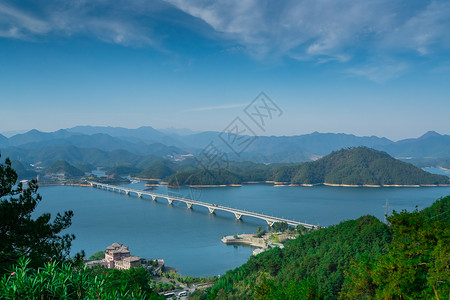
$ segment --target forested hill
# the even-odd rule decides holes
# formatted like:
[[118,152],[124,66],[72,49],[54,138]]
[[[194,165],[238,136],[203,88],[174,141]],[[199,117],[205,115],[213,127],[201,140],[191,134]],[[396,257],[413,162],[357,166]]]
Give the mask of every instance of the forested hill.
[[77,168],[71,165],[65,161],[57,161],[44,170],[46,174],[59,173],[63,173],[67,175],[65,176],[72,177],[83,176],[84,172]]
[[238,184],[253,181],[272,181],[290,184],[327,184],[360,185],[443,185],[450,183],[448,176],[431,174],[411,164],[395,159],[385,152],[380,151],[365,147],[357,147],[343,149],[334,152],[313,162],[285,165],[272,165],[245,163],[231,163],[227,169],[207,170],[190,170],[176,173],[166,180],[172,185],[184,184],[191,185]]
[[450,286],[448,254],[450,250],[450,195],[437,201],[429,208],[422,211],[394,213],[388,220],[391,225],[386,225],[374,217],[366,216],[307,233],[286,244],[284,249],[275,248],[252,257],[244,265],[226,273],[205,295],[199,295],[199,298],[218,299],[375,299],[447,299],[450,292]]
[[385,152],[365,147],[355,147],[332,152],[332,153],[316,161],[304,163],[294,166],[283,167],[276,170],[274,177],[275,181],[289,182],[295,184],[319,184],[324,183],[354,185],[407,185],[448,184],[450,179],[446,176],[431,174],[411,164],[403,162],[392,157]]

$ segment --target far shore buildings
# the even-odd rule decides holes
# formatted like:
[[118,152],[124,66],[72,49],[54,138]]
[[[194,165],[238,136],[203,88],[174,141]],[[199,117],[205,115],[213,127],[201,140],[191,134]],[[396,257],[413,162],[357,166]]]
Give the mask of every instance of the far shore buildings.
[[118,243],[113,243],[112,245],[107,247],[105,251],[105,258],[101,260],[97,261],[92,261],[87,264],[91,267],[97,265],[101,265],[107,268],[114,269],[129,269],[133,267],[137,267],[141,265],[142,258],[133,256],[132,257],[128,248],[128,247]]

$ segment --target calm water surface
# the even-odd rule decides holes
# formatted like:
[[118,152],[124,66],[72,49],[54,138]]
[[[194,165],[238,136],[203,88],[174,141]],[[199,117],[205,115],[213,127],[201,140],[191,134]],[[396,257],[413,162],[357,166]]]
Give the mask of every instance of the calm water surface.
[[[119,242],[129,246],[132,254],[146,258],[164,258],[167,265],[176,267],[182,275],[201,276],[219,275],[246,262],[253,249],[246,247],[226,246],[219,240],[225,235],[255,232],[258,226],[267,226],[264,222],[256,219],[243,217],[243,221],[237,221],[231,213],[219,212],[211,216],[206,208],[196,207],[192,210],[186,208],[185,204],[174,202],[173,206],[167,206],[167,200],[161,199],[154,203],[151,199],[144,199],[87,187],[56,186],[39,188],[43,199],[35,213],[49,212],[54,213],[69,209],[74,211],[73,224],[68,231],[77,235],[72,249],[74,253],[84,248],[88,256],[115,242]],[[420,209],[427,206],[440,197],[450,195],[450,187],[394,188],[352,188],[319,186],[313,187],[274,187],[270,185],[255,184],[238,187],[170,190],[160,186],[155,192],[164,194],[168,193],[226,206],[248,210],[324,226],[369,214],[384,220],[386,200],[391,210],[413,210],[417,205]],[[133,189],[145,189],[143,182],[129,185]]]

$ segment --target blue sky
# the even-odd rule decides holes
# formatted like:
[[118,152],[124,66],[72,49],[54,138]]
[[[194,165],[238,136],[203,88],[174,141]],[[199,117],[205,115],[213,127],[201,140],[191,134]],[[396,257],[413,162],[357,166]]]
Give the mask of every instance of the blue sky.
[[263,90],[283,111],[283,115],[270,121],[266,131],[257,134],[290,135],[314,132],[342,132],[360,135],[376,135],[396,139],[418,136],[431,129],[449,135],[450,121],[450,1],[403,1],[387,0],[369,1],[345,0],[287,1],[229,0],[223,1],[145,0],[109,1],[104,0],[76,1],[47,0],[43,1],[0,1],[0,132],[35,128],[46,132],[79,125],[121,126],[131,128],[150,125],[156,128],[176,127],[197,130],[222,130],[237,116],[246,117],[242,110]]

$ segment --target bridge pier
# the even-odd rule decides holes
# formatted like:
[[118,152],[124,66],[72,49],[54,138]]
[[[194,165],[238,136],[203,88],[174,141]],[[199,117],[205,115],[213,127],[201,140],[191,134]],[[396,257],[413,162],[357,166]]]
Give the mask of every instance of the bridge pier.
[[268,220],[266,219],[267,224],[271,227],[273,226],[274,222],[275,221]]
[[215,214],[215,210],[225,211],[231,213],[233,213],[237,220],[241,220],[243,216],[257,218],[267,222],[268,226],[273,227],[275,222],[286,222],[288,225],[293,226],[301,225],[307,228],[314,229],[318,228],[320,226],[317,226],[287,219],[275,217],[238,209],[228,207],[220,206],[213,204],[180,197],[166,195],[149,192],[112,185],[90,181],[86,181],[90,186],[95,188],[128,195],[135,193],[141,199],[144,195],[152,197],[152,200],[156,202],[158,197],[167,199],[169,205],[172,205],[174,201],[185,202],[188,209],[192,209],[194,204],[197,206],[202,206],[208,208],[210,214]]

